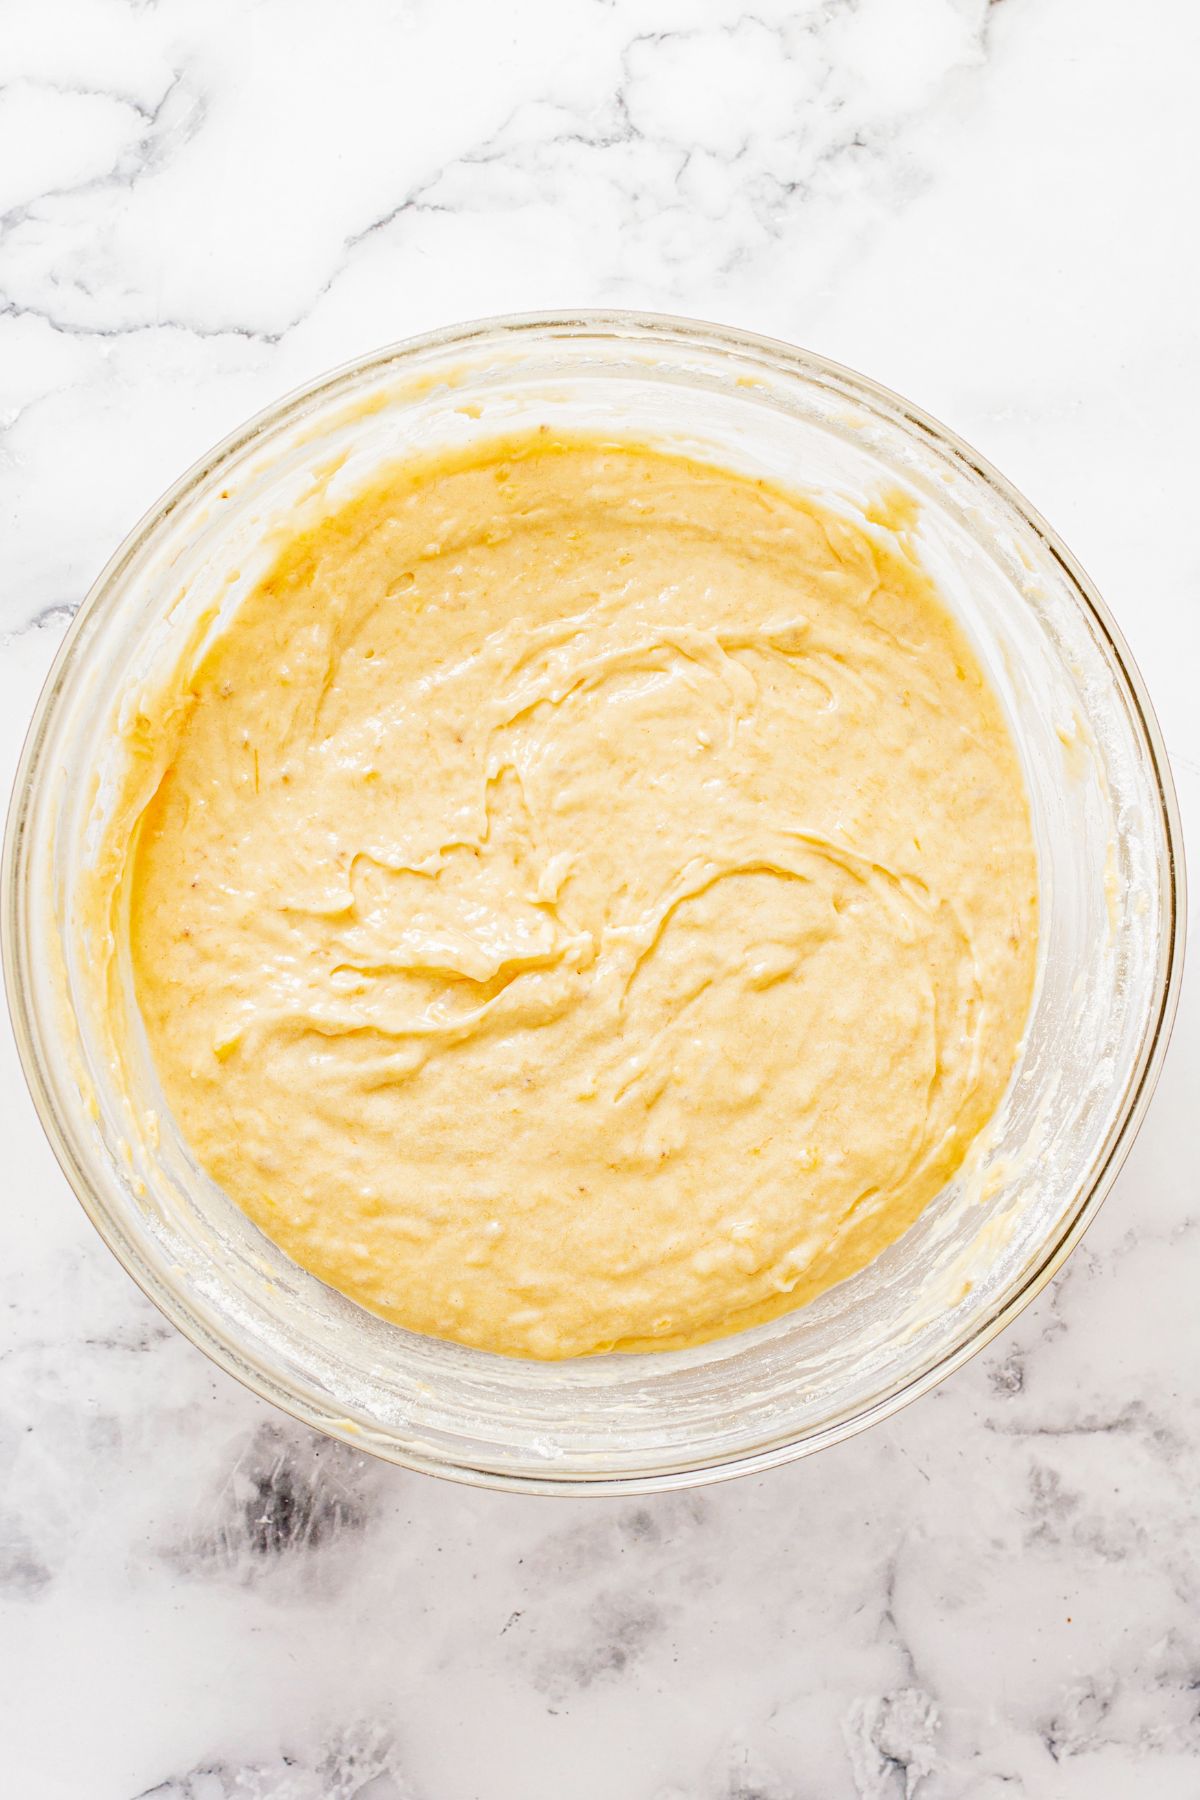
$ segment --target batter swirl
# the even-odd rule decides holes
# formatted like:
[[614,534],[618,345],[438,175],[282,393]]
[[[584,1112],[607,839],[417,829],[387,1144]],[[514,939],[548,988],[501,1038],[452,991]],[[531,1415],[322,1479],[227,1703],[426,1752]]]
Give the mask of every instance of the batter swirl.
[[111,885],[124,891],[137,996],[166,1098],[201,1164],[293,1259],[367,1307],[416,1330],[507,1353],[544,1357],[689,1344],[769,1318],[852,1273],[902,1233],[953,1173],[1003,1092],[1027,1017],[1036,954],[1035,864],[1025,792],[1002,714],[971,650],[899,534],[714,467],[647,449],[539,436],[399,471],[292,543],[202,658],[130,723],[127,798],[110,828]]

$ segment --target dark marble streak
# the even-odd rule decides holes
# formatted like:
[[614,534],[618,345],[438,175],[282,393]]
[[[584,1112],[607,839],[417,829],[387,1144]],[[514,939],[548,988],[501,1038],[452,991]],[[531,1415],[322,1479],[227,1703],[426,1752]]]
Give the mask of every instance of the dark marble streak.
[[599,1682],[618,1680],[633,1673],[637,1665],[668,1631],[669,1614],[640,1586],[600,1595],[584,1613],[577,1636],[570,1642],[557,1644],[536,1663],[532,1672],[533,1683],[552,1704],[563,1701]]
[[229,1574],[250,1581],[266,1568],[308,1559],[362,1533],[368,1525],[378,1468],[369,1458],[296,1425],[270,1420],[262,1422],[241,1444],[230,1468],[193,1526],[164,1550],[164,1558],[182,1571],[200,1575]]
[[[572,1699],[594,1686],[634,1680],[641,1664],[669,1641],[679,1609],[681,1586],[704,1544],[703,1527],[711,1512],[706,1496],[692,1492],[658,1498],[654,1505],[635,1504],[604,1512],[549,1535],[525,1564],[526,1600],[518,1616],[509,1620],[515,1654],[532,1688],[544,1697],[549,1713],[567,1709]],[[544,1595],[572,1595],[570,1608],[542,1605]]]
[[236,1764],[224,1759],[204,1761],[183,1772],[169,1776],[132,1796],[129,1800],[417,1800],[417,1794],[403,1771],[394,1735],[378,1725],[360,1722],[330,1736],[309,1751],[290,1750],[264,1761]]

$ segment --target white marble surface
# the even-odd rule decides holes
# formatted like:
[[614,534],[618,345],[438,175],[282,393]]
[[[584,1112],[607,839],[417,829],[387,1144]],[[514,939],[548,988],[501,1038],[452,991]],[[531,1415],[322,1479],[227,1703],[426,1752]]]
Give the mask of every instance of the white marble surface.
[[[366,0],[7,0],[0,36],[0,729],[5,777],[63,625],[114,544],[179,469],[255,407],[340,359],[442,321],[507,310],[618,303],[705,315],[785,335],[867,370],[935,410],[998,462],[1056,523],[1096,577],[1129,636],[1159,707],[1192,834],[1200,823],[1200,540],[1195,521],[1200,360],[1198,11],[1186,0],[758,0]],[[3,1028],[0,1240],[0,1791],[30,1800],[709,1800],[1193,1800],[1200,1792],[1200,1182],[1194,1130],[1200,1057],[1200,975],[1193,973],[1157,1103],[1102,1217],[1056,1283],[987,1354],[899,1418],[837,1451],[760,1479],[649,1502],[547,1501],[470,1492],[377,1466],[277,1418],[166,1327],[96,1240],[45,1148]]]

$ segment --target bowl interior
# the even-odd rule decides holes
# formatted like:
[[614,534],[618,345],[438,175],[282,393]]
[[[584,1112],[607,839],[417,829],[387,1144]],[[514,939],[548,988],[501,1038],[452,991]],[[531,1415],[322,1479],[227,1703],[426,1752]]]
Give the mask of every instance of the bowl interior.
[[[1166,762],[1128,655],[1067,554],[1003,482],[940,429],[873,385],[785,347],[675,322],[592,317],[469,328],[382,354],[275,408],[190,473],[118,554],[74,626],[35,720],[10,831],[9,975],[19,1041],[44,1118],[76,1189],[117,1254],[177,1323],[235,1373],[307,1421],[410,1465],[514,1486],[655,1486],[748,1466],[830,1441],[896,1405],[975,1349],[1062,1258],[1110,1180],[1146,1099],[1178,967],[1176,878]],[[1005,704],[1028,784],[1040,866],[1040,975],[1023,1051],[1002,1110],[964,1169],[901,1241],[853,1278],[776,1323],[695,1350],[549,1364],[508,1360],[410,1334],[361,1310],[291,1264],[196,1167],[161,1103],[144,1042],[126,1043],[118,1079],[87,944],[76,923],[81,878],[95,852],[119,771],[113,727],[130,698],[163,673],[194,634],[218,629],[296,523],[343,501],[388,460],[538,424],[662,444],[811,491],[853,513],[887,489],[901,488],[919,501],[918,546]]]

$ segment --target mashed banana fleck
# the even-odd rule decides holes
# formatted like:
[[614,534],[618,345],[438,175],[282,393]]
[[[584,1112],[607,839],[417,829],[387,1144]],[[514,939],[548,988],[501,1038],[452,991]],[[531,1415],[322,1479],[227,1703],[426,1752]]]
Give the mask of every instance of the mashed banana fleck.
[[645,448],[531,436],[401,470],[294,541],[201,659],[135,721],[127,802],[112,822],[112,884],[126,894],[135,989],[165,1095],[199,1162],[295,1261],[362,1304],[413,1329],[502,1352],[547,1358],[694,1343],[775,1316],[854,1272],[901,1234],[953,1173],[1003,1093],[1026,1021],[1036,957],[1035,861],[1025,792],[1004,718],[969,646],[900,536],[839,518],[812,501],[711,466]]

